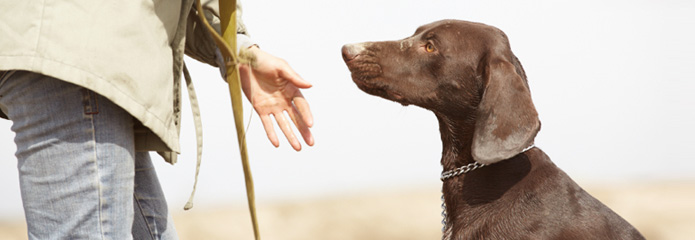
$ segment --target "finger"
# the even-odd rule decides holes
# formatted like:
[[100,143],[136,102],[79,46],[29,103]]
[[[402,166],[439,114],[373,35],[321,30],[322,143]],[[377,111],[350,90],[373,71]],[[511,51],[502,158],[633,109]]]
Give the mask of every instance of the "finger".
[[294,134],[294,133],[289,122],[285,117],[283,112],[282,112],[278,114],[274,114],[275,118],[275,119],[283,133],[291,145],[296,151],[300,151],[301,149],[301,145],[300,143]]
[[299,88],[308,88],[312,87],[312,84],[305,80],[298,74],[287,64],[285,64],[284,67],[280,68],[280,71],[279,76],[282,78],[286,79],[293,84]]
[[268,115],[261,115],[259,114],[260,117],[268,138],[273,146],[278,147],[279,147],[279,141],[274,129],[271,117]]
[[296,107],[296,108],[301,116],[303,121],[309,128],[313,127],[313,116],[310,110],[310,108],[308,102],[301,93],[302,92],[297,91],[297,93],[293,99],[293,102]]
[[314,141],[313,137],[309,128],[302,118],[301,114],[299,113],[295,107],[291,107],[291,111],[288,112],[292,120],[302,136],[304,140],[309,146],[313,146],[314,145]]

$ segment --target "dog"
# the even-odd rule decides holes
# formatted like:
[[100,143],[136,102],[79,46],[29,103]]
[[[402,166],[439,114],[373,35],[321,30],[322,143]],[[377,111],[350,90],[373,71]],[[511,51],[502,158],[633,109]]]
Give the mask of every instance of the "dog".
[[534,139],[540,129],[540,121],[532,100],[525,72],[516,56],[512,53],[507,36],[501,30],[485,24],[458,20],[442,20],[419,27],[412,36],[398,41],[371,42],[343,45],[342,51],[343,58],[357,87],[367,93],[406,105],[415,105],[432,111],[438,119],[443,149],[441,164],[445,170],[442,175],[445,212],[443,239],[645,239],[634,227],[606,206],[585,191],[553,163],[542,150],[534,146]]

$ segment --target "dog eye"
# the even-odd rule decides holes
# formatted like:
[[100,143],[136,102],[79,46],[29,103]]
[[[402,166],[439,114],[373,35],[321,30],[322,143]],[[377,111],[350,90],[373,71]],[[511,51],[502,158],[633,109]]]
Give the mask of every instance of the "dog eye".
[[425,46],[425,48],[426,52],[431,53],[435,51],[434,45],[431,43],[427,43]]

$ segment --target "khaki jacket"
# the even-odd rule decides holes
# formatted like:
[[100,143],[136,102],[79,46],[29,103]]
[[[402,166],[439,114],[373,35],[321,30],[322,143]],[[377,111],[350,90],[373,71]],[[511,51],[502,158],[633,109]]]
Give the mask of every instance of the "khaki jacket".
[[[138,120],[135,129],[136,138],[135,142],[137,151],[159,151],[169,163],[174,163],[179,150],[179,139],[181,99],[181,76],[184,52],[193,58],[215,66],[215,44],[199,23],[193,0],[164,1],[160,0],[112,1],[77,0],[0,0],[0,71],[21,70],[36,72],[90,89],[109,99],[127,111]],[[209,22],[219,31],[217,0],[203,0],[205,14]],[[243,22],[238,18],[239,46],[250,46]]]

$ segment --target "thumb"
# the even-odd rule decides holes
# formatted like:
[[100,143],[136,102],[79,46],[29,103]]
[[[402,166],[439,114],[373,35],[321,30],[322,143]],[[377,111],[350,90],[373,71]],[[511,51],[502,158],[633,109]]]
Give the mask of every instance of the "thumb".
[[304,89],[312,87],[312,84],[305,80],[300,76],[292,69],[288,66],[286,65],[285,67],[281,69],[279,76],[282,78],[286,79],[291,83],[300,88]]

